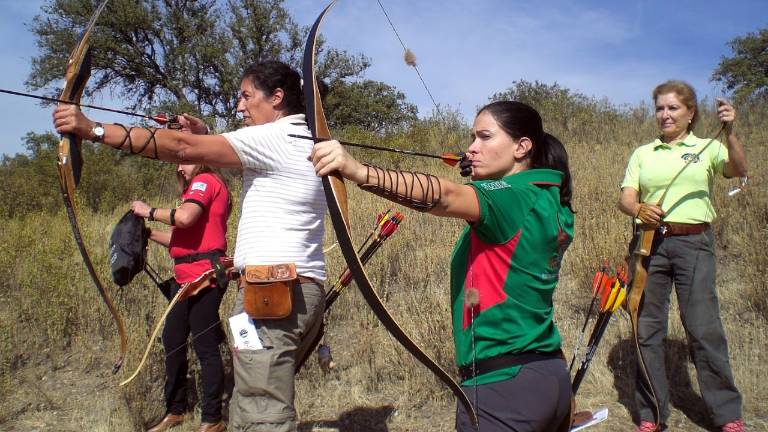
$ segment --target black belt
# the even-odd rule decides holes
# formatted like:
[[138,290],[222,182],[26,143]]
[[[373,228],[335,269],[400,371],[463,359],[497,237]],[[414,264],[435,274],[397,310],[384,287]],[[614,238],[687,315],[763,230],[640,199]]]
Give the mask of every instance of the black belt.
[[509,367],[518,366],[537,361],[564,358],[561,350],[549,353],[527,352],[516,354],[505,354],[485,359],[475,361],[474,363],[459,367],[459,372],[462,382],[484,374]]
[[221,250],[214,250],[207,252],[187,255],[182,257],[174,258],[174,262],[177,266],[179,264],[191,263],[204,260],[210,261],[211,265],[215,272],[216,276],[216,282],[219,287],[222,288],[226,287],[228,280],[226,274],[226,270],[220,259],[223,256],[225,256],[225,252]]
[[189,263],[205,260],[213,261],[225,255],[226,252],[219,250],[212,251],[201,253],[187,255],[173,259],[176,265],[180,264]]

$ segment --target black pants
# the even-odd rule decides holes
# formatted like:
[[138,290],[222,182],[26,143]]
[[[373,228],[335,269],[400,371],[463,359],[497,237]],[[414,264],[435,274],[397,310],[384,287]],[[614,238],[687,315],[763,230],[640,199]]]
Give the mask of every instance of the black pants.
[[[224,376],[222,359],[219,350],[219,345],[224,339],[219,316],[219,308],[226,288],[210,287],[202,290],[197,294],[177,303],[167,317],[163,331],[163,343],[165,351],[166,378],[165,393],[167,412],[175,414],[183,414],[187,409],[186,405],[188,362],[187,355],[187,340],[191,331],[193,346],[201,365],[202,385],[201,422],[214,423],[222,419],[222,395],[224,384]],[[173,283],[170,296],[175,295],[179,288],[179,284]]]
[[[554,432],[570,411],[571,391],[570,375],[563,359],[556,358],[526,363],[514,378],[493,383],[462,387],[477,412],[481,432]],[[457,404],[456,429],[461,432],[475,431],[462,404]]]

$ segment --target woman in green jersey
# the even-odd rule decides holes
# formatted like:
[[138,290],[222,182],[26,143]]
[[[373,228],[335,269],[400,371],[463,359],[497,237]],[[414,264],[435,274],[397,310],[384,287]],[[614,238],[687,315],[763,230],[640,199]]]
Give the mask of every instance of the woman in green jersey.
[[[460,184],[428,174],[392,170],[361,164],[350,156],[337,141],[316,144],[312,156],[317,174],[323,176],[336,171],[362,188],[398,203],[438,216],[451,217],[465,222],[465,229],[455,244],[451,265],[451,298],[454,344],[463,387],[478,412],[481,431],[551,431],[568,422],[571,393],[569,375],[561,353],[561,338],[553,319],[553,293],[557,283],[562,256],[572,239],[574,216],[571,207],[572,188],[566,150],[556,138],[544,132],[540,115],[533,108],[520,102],[504,101],[489,104],[480,110],[474,121],[472,139],[463,168],[471,172],[471,183]],[[459,431],[474,430],[463,407],[458,406],[456,424]]]

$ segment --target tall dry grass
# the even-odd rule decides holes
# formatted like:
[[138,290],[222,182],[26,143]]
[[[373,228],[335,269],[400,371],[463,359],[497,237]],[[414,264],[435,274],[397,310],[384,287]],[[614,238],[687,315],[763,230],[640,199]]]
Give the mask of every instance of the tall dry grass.
[[[157,342],[146,368],[133,384],[119,390],[115,384],[137,364],[149,333],[167,302],[143,275],[119,292],[111,288],[130,335],[130,348],[124,371],[114,378],[107,371],[116,354],[117,340],[110,316],[96,294],[74,246],[64,212],[51,215],[38,214],[0,222],[0,392],[0,429],[36,423],[44,430],[56,430],[50,425],[64,416],[73,424],[95,430],[124,431],[139,430],[162,413],[163,352]],[[374,430],[445,431],[453,427],[453,401],[451,395],[385,332],[351,285],[328,315],[325,342],[331,346],[338,367],[326,376],[311,360],[297,378],[297,404],[305,430]],[[768,264],[768,195],[763,176],[767,167],[765,120],[766,106],[741,110],[737,129],[745,143],[753,180],[747,190],[733,198],[725,198],[732,181],[719,179],[713,192],[720,218],[716,225],[720,305],[737,384],[743,393],[745,417],[757,430],[768,430],[768,387],[760,381],[762,366],[768,359],[765,348],[768,312],[764,271]],[[566,255],[556,296],[557,319],[567,356],[573,351],[589,300],[591,278],[599,263],[606,258],[615,264],[623,259],[630,233],[629,221],[615,209],[625,162],[634,147],[650,140],[656,132],[646,108],[638,107],[610,115],[594,114],[546,125],[569,149],[575,187],[576,237]],[[453,243],[463,224],[406,210],[406,218],[399,231],[371,261],[367,269],[387,306],[414,340],[448,370],[453,370],[453,352],[449,326],[448,263]],[[602,430],[629,428],[634,357],[629,320],[621,312],[612,322],[577,398],[580,408],[610,407],[611,417]],[[673,398],[672,430],[695,430],[711,427],[698,394],[694,371],[687,354],[684,335],[673,300],[668,348],[669,370],[676,388]],[[344,138],[435,151],[453,149],[465,142],[467,130],[420,125],[410,133],[383,138],[352,130]],[[84,236],[100,275],[109,282],[106,244],[122,208],[109,213],[81,213]],[[363,239],[379,213],[391,204],[349,185],[353,239]],[[356,152],[361,159],[382,165],[433,172],[461,182],[454,170],[421,160]],[[170,274],[165,251],[153,247],[150,261],[165,274]],[[344,262],[336,250],[327,255],[330,275],[339,275]],[[703,136],[716,128],[710,111],[698,131]],[[46,389],[45,379],[70,383],[58,393]],[[235,291],[230,288],[221,311],[226,317]],[[231,244],[239,215],[235,211],[230,222]],[[544,118],[559,118],[556,111],[542,113]],[[335,241],[329,225],[326,245]],[[22,391],[35,382],[39,391]]]

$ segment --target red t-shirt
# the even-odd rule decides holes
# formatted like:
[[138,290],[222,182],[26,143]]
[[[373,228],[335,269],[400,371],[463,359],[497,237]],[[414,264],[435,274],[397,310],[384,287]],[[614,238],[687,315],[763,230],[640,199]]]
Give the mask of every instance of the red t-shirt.
[[[182,199],[184,203],[191,202],[201,207],[204,211],[192,226],[185,228],[173,227],[169,247],[171,257],[176,258],[218,250],[226,252],[227,248],[226,232],[230,206],[228,189],[221,179],[211,173],[203,173],[194,177],[183,194]],[[212,268],[211,263],[207,258],[196,262],[174,265],[174,271],[177,282],[182,283],[193,281],[206,271]]]

